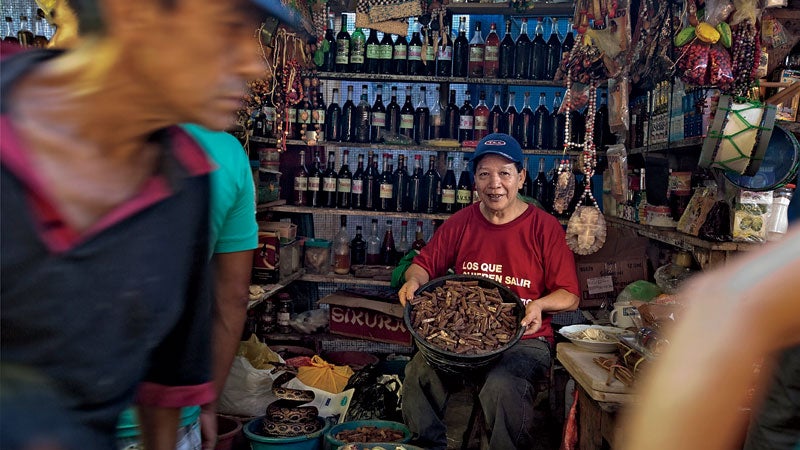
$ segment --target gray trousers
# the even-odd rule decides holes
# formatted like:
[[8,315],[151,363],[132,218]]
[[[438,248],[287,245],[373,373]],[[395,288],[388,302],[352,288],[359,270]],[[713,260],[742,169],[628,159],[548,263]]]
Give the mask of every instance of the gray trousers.
[[[495,450],[530,449],[535,439],[533,418],[535,395],[533,381],[547,376],[551,363],[551,353],[548,343],[537,339],[526,339],[518,342],[515,346],[504,352],[502,356],[485,374],[485,381],[479,395],[484,415],[491,433],[489,448]],[[406,367],[402,395],[402,410],[404,421],[416,438],[416,444],[429,450],[445,450],[447,446],[446,426],[443,420],[450,394],[462,386],[461,379],[457,376],[442,373],[429,366],[422,354],[418,352]]]

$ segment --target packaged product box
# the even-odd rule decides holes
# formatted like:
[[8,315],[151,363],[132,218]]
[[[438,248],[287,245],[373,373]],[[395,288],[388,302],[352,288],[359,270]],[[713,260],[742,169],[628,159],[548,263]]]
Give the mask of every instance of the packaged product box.
[[[776,120],[795,121],[797,117],[798,107],[800,104],[800,95],[794,95],[793,97],[785,101],[777,106]],[[783,71],[780,81],[782,83],[791,83],[800,82],[800,71],[787,69]],[[784,89],[782,87],[779,92]]]
[[576,255],[575,259],[579,284],[581,291],[580,308],[587,309],[600,307],[604,303],[608,305],[613,304],[618,294],[629,284],[635,281],[648,279],[648,269],[646,251],[648,244],[648,239],[637,235],[635,231],[631,230],[608,227],[606,241],[599,251],[590,255]]
[[259,231],[258,236],[258,246],[253,252],[253,266],[251,276],[251,284],[273,284],[278,282],[280,278],[280,239],[278,231]]
[[320,299],[319,304],[329,305],[329,325],[330,333],[376,341],[410,346],[412,342],[412,337],[404,322],[404,307],[398,302],[391,302],[375,300],[342,291],[337,291]]

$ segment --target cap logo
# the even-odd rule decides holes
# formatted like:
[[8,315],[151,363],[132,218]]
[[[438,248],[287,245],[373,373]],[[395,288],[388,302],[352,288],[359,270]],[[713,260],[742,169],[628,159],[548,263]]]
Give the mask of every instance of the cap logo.
[[507,144],[505,141],[501,140],[488,140],[483,143],[484,145],[497,146],[503,146]]

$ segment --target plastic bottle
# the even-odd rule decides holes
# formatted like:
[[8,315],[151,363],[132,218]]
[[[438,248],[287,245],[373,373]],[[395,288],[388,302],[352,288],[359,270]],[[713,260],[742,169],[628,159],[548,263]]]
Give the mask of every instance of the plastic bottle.
[[773,199],[772,208],[767,223],[767,241],[775,241],[781,239],[786,233],[788,225],[788,206],[791,201],[795,187],[795,184],[788,184],[783,187],[775,190],[773,193]]

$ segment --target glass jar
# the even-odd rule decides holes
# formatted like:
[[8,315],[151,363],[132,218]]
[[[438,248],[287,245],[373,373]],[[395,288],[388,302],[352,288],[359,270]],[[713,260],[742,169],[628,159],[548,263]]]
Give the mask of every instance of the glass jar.
[[277,321],[277,308],[273,297],[268,297],[262,304],[262,310],[259,322],[259,336],[263,342],[267,342],[266,335],[275,332]]
[[277,315],[277,330],[279,333],[286,334],[291,332],[292,328],[290,324],[291,316],[293,308],[293,302],[291,298],[288,294],[279,294],[278,298]]

